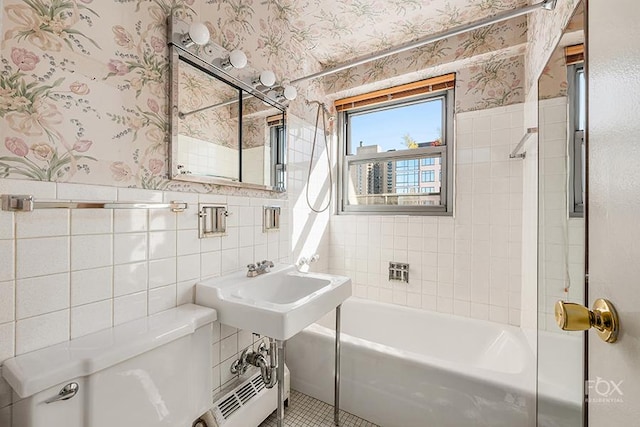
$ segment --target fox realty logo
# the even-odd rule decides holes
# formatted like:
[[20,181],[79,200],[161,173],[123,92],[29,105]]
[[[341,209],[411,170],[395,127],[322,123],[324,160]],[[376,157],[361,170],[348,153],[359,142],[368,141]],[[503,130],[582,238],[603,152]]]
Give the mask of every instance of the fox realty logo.
[[595,380],[591,379],[585,381],[585,387],[587,402],[592,403],[622,403],[624,394],[622,390],[622,385],[624,380],[615,381],[613,380],[608,380],[598,377]]

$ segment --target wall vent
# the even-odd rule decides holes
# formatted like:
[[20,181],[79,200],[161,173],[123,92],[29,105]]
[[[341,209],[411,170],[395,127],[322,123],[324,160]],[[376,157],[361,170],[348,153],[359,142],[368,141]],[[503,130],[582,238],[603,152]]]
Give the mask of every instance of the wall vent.
[[217,409],[218,409],[223,419],[226,419],[242,406],[237,396],[234,394],[225,399],[217,405]]
[[231,391],[225,395],[214,404],[212,411],[218,425],[222,425],[236,412],[251,401],[262,394],[266,387],[259,372],[248,379]]

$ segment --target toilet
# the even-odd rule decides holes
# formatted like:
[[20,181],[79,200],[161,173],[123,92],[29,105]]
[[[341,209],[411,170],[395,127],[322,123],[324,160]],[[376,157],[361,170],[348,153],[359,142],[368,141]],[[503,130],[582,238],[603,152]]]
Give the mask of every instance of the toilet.
[[167,311],[6,360],[1,373],[17,395],[13,408],[13,427],[190,427],[197,418],[212,406],[212,324],[216,319],[216,310],[191,304],[186,304]]

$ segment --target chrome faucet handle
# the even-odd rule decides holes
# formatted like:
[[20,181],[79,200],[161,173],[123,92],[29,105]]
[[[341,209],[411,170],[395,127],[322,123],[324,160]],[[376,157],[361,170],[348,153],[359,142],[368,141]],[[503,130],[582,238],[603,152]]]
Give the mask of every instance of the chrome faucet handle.
[[320,257],[318,254],[314,254],[311,258],[301,257],[298,261],[296,265],[299,269],[306,265],[306,266],[310,266],[311,263],[318,261]]
[[254,277],[258,275],[258,273],[256,264],[248,264],[247,266],[248,270],[247,273],[247,277]]

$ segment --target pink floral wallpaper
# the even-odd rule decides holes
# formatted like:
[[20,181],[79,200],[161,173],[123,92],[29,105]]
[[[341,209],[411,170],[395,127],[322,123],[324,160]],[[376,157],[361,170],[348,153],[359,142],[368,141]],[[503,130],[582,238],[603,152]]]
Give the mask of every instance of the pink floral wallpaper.
[[195,112],[179,120],[179,134],[234,149],[238,149],[238,104],[223,105],[197,112],[195,110],[222,103],[239,97],[239,92],[216,78],[209,76],[182,61],[179,66],[178,85],[179,98],[178,103],[181,113]]
[[[247,0],[7,0],[3,2],[0,83],[0,178],[19,178],[160,189],[219,191],[216,187],[173,182],[166,179],[168,135],[166,17],[174,12],[187,22],[204,19],[215,41],[227,49],[242,48],[256,69],[272,68],[280,80],[292,79],[320,69],[322,64],[337,62],[527,3],[523,0],[393,0],[389,1]],[[403,56],[391,57],[325,80],[298,86],[300,96],[290,110],[303,117],[309,112],[302,101],[365,89],[371,84],[386,85],[406,79],[446,73],[453,67],[458,74],[457,110],[465,111],[522,102],[524,93],[526,21],[522,18],[507,25],[497,25],[425,47]]]
[[539,99],[549,99],[559,97],[567,96],[568,88],[567,70],[564,47],[584,43],[584,8],[581,1],[577,6],[573,15],[567,24],[561,39],[552,54],[538,79],[538,95]]
[[527,92],[536,84],[555,48],[566,26],[581,0],[558,0],[555,11],[540,10],[535,12],[530,15],[528,36],[529,44],[526,55],[526,80],[525,87]]
[[[168,113],[166,96],[168,68],[166,38],[166,18],[172,11],[189,23],[198,16],[215,16],[217,22],[208,22],[213,38],[226,46],[241,46],[249,52],[255,52],[263,34],[257,32],[262,19],[269,14],[257,16],[252,1],[218,2],[200,0],[9,0],[4,2],[0,88],[0,115],[2,132],[0,150],[0,178],[9,177],[164,189],[168,188],[212,191],[214,187],[171,182],[167,180]],[[251,61],[262,67],[278,64],[282,73],[282,53],[264,52],[262,56],[250,53]],[[296,59],[288,64],[299,63],[296,49],[285,40],[278,46]],[[199,104],[192,98],[192,105]]]
[[549,99],[559,97],[567,96],[568,87],[566,61],[564,51],[563,49],[556,49],[546,65],[539,79],[538,88],[538,95],[539,99]]
[[[294,1],[279,0],[267,2],[277,12],[276,19],[282,17],[288,31],[294,34],[296,41],[300,44],[323,65],[340,62],[394,46],[465,23],[484,18],[498,12],[526,5],[528,0],[410,0],[370,1],[310,0]],[[476,49],[473,42],[466,45],[460,45],[457,49],[470,50]],[[482,40],[480,45],[486,44]]]
[[[526,18],[518,18],[504,23],[494,25],[459,36],[447,39],[410,51],[395,55],[324,78],[324,90],[333,97],[340,98],[386,87],[453,72],[457,72],[456,110],[460,112],[485,108],[489,105],[497,106],[523,102],[524,60],[522,56],[526,47]],[[499,74],[491,71],[501,68]],[[505,66],[513,67],[509,70],[504,70]],[[485,95],[493,100],[484,100]],[[503,102],[496,103],[500,97]],[[507,83],[506,78],[512,79]]]

